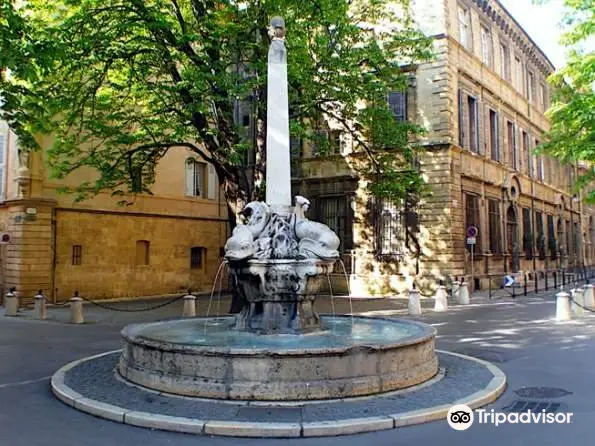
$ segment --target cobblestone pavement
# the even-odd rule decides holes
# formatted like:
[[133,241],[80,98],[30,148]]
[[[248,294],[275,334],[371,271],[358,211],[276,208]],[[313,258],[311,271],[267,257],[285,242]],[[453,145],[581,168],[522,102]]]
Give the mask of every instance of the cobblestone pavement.
[[[202,437],[136,428],[95,418],[67,407],[52,396],[49,389],[49,378],[55,370],[71,360],[118,348],[120,344],[119,332],[126,323],[177,317],[181,312],[181,301],[156,311],[140,312],[118,312],[85,306],[87,323],[80,326],[68,325],[68,308],[50,308],[50,321],[34,321],[30,310],[22,311],[18,318],[0,317],[0,446],[82,446],[141,445],[146,446],[185,445],[367,445],[373,442],[377,446],[402,444],[495,445],[578,445],[592,443],[592,423],[595,413],[595,317],[591,312],[584,318],[566,323],[555,323],[552,319],[555,313],[553,293],[516,298],[502,297],[491,300],[481,295],[473,297],[469,306],[452,305],[447,313],[432,313],[432,300],[423,300],[424,314],[416,319],[433,325],[438,331],[437,344],[439,348],[467,354],[491,361],[508,375],[508,388],[504,395],[487,409],[499,410],[519,400],[528,400],[515,392],[524,387],[546,387],[559,388],[571,393],[563,397],[538,400],[561,403],[560,410],[574,413],[571,425],[510,425],[498,426],[476,424],[464,432],[452,431],[445,421],[387,431],[345,437],[274,440]],[[397,299],[359,300],[350,303],[357,314],[406,317],[406,301]],[[335,299],[333,303],[336,313],[349,313],[350,305],[346,299]],[[109,304],[125,308],[145,308],[157,301]],[[332,312],[331,300],[323,298],[316,304],[320,312]],[[204,314],[208,306],[208,299],[200,298],[199,313]],[[221,314],[227,309],[230,299],[222,298],[218,308]],[[216,313],[217,301],[211,305],[211,313]]]

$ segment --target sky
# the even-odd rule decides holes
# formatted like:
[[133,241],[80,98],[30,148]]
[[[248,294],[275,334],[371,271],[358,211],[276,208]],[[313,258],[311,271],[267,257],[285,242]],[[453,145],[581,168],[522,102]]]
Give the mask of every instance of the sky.
[[499,0],[500,2],[523,28],[533,40],[547,56],[556,68],[561,68],[565,62],[565,48],[559,44],[559,39],[563,31],[560,24],[563,16],[563,0],[550,0],[546,4],[540,5],[533,4],[533,0]]

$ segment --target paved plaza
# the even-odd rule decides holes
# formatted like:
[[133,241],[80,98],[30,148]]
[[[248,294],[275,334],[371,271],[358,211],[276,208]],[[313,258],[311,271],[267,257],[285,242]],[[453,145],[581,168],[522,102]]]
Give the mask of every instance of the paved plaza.
[[[490,361],[506,373],[509,387],[498,400],[486,408],[496,410],[533,401],[560,404],[558,412],[573,412],[572,423],[568,425],[500,425],[476,424],[464,432],[455,432],[445,421],[345,437],[270,440],[197,436],[137,428],[100,419],[77,411],[60,402],[51,393],[48,380],[55,371],[70,361],[119,348],[121,328],[127,323],[175,317],[181,313],[181,301],[158,310],[143,312],[121,312],[85,306],[87,323],[81,326],[69,325],[67,308],[49,309],[50,321],[33,321],[29,310],[17,318],[0,317],[0,445],[5,446],[193,445],[197,444],[216,445],[306,444],[315,445],[347,444],[351,445],[442,444],[465,445],[586,444],[592,441],[592,421],[595,414],[595,316],[591,315],[566,323],[554,323],[555,306],[553,294],[541,294],[513,299],[505,297],[490,300],[485,297],[474,297],[470,306],[451,306],[447,313],[432,313],[430,301],[424,302],[424,315],[416,319],[430,324],[438,330],[437,347]],[[406,317],[406,302],[402,300],[357,300],[352,303],[354,314]],[[568,395],[545,398],[541,395],[524,395],[516,392],[525,387],[545,387],[563,389]],[[349,312],[350,304],[345,300],[336,298],[334,304],[322,298],[317,304],[321,312]],[[121,309],[144,309],[156,302],[109,304]],[[228,299],[223,298],[219,305],[214,301],[210,313],[227,310]],[[200,298],[199,313],[204,314],[208,306],[208,299]]]

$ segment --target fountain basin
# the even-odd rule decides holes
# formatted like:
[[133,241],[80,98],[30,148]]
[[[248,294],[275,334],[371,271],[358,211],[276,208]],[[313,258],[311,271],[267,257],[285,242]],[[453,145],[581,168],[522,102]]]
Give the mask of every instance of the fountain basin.
[[279,333],[294,334],[311,332],[320,328],[320,319],[314,308],[314,301],[319,292],[321,283],[333,270],[335,260],[307,259],[252,259],[245,261],[227,263],[238,294],[241,298],[242,308],[232,328],[266,334],[274,334]]
[[154,390],[183,395],[218,399],[275,401],[341,398],[375,394],[413,386],[431,378],[438,372],[438,363],[434,348],[436,332],[431,326],[411,321],[347,316],[321,316],[321,330],[306,335],[264,335],[231,329],[236,321],[233,317],[187,319],[126,326],[122,332],[124,345],[118,368],[121,376],[134,383]]

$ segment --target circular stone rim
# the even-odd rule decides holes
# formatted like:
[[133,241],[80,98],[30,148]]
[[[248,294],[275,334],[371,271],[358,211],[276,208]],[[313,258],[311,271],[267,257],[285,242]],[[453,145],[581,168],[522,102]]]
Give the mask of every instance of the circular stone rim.
[[368,320],[380,320],[394,324],[413,325],[423,330],[423,334],[416,336],[412,335],[404,338],[400,342],[384,343],[363,343],[349,346],[331,347],[293,348],[280,349],[268,347],[264,348],[241,348],[205,346],[172,342],[146,337],[137,333],[141,328],[153,325],[158,325],[202,319],[232,319],[234,316],[205,316],[189,318],[177,318],[171,320],[147,323],[131,324],[124,327],[121,332],[122,338],[128,343],[140,345],[170,352],[194,352],[204,354],[244,356],[254,356],[271,355],[276,357],[285,356],[301,356],[307,354],[324,354],[330,356],[342,355],[364,349],[371,351],[384,351],[423,343],[436,338],[437,330],[430,325],[411,320],[380,317],[339,315],[328,315],[324,314],[320,316],[330,316],[336,318],[363,319]]
[[280,422],[253,422],[221,420],[211,420],[205,421],[190,418],[135,411],[85,397],[66,385],[64,380],[66,372],[83,363],[121,350],[111,351],[70,362],[55,372],[51,379],[51,388],[54,395],[64,403],[80,411],[102,418],[133,426],[201,435],[265,438],[316,437],[346,435],[384,430],[436,421],[446,417],[449,409],[456,404],[464,404],[473,409],[485,406],[498,399],[505,390],[507,385],[506,376],[502,370],[490,362],[463,354],[436,349],[437,353],[455,356],[485,366],[494,376],[485,387],[456,401],[427,408],[408,411],[384,416],[376,416],[364,418],[344,418],[326,422],[302,422],[298,423]]

